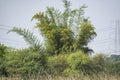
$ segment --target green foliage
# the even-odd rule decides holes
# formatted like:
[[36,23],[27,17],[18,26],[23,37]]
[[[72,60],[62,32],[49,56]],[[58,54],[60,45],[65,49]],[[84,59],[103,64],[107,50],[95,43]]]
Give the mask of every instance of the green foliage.
[[119,61],[109,64],[108,70],[110,74],[119,75],[120,75],[120,61]]
[[[58,54],[63,51],[67,52],[66,50],[68,49],[70,52],[70,46],[72,46],[73,37],[73,33],[72,33],[71,29],[69,29],[66,27],[58,24],[57,26],[57,24],[54,20],[54,18],[57,19],[55,14],[58,14],[54,12],[57,12],[53,10],[55,9],[51,8],[47,8],[46,15],[42,13],[39,13],[33,16],[33,19],[37,19],[38,20],[37,27],[38,28],[39,28],[41,32],[44,37],[46,42],[46,46],[48,53],[52,55],[54,54]],[[47,15],[49,16],[46,16]]]
[[47,63],[48,67],[47,72],[51,74],[62,74],[64,70],[68,67],[67,59],[68,55],[66,54],[60,54],[58,55],[49,57],[48,60],[48,65]]
[[105,69],[107,56],[104,54],[97,54],[92,58],[92,62],[95,67],[99,69],[98,70],[97,72],[104,71]]
[[3,57],[4,55],[4,59],[1,58],[0,64],[3,64],[4,61],[6,71],[11,75],[15,75],[26,76],[38,73],[42,75],[47,72],[49,74],[57,74],[59,75],[64,74],[73,75],[73,74],[77,75],[83,72],[85,73],[89,73],[93,70],[97,70],[98,67],[95,66],[100,66],[100,70],[104,65],[104,63],[103,56],[96,56],[91,60],[89,55],[93,50],[88,47],[88,43],[92,40],[93,40],[96,35],[95,29],[93,25],[91,24],[89,20],[84,18],[84,9],[87,7],[84,5],[77,9],[71,9],[70,7],[71,3],[67,0],[63,0],[64,6],[64,11],[62,11],[55,9],[51,7],[47,7],[47,10],[44,12],[40,12],[36,14],[32,17],[32,21],[33,19],[37,20],[36,27],[36,28],[40,30],[41,34],[44,37],[45,43],[43,48],[40,42],[35,35],[28,30],[15,27],[7,32],[15,32],[20,35],[23,36],[24,40],[31,46],[29,48],[20,50],[15,50],[7,52],[7,54],[3,51],[6,49],[2,46],[1,51],[0,58],[2,54]]
[[68,58],[67,59],[68,66],[66,70],[64,70],[64,74],[69,75],[67,74],[72,75],[77,75],[83,72],[84,72],[85,68],[84,69],[84,65],[87,65],[90,60],[90,57],[84,53],[80,51],[78,52],[77,52],[69,54]]
[[84,53],[80,51],[78,52],[77,52],[70,54],[67,60],[69,65],[72,69],[79,69],[82,65],[87,64],[90,59],[89,56]]
[[107,58],[105,54],[96,54],[93,58],[93,60],[92,60],[94,64],[101,65],[102,67],[105,63],[106,58]]
[[5,56],[6,52],[6,48],[8,48],[6,46],[0,43],[0,56],[1,58]]
[[36,23],[36,27],[38,28],[45,39],[46,44],[46,50],[48,54],[53,55],[63,53],[63,52],[66,53],[74,52],[78,50],[81,50],[86,53],[88,53],[93,50],[87,47],[88,42],[89,42],[95,37],[96,33],[94,30],[93,24],[92,26],[91,23],[86,20],[85,19],[83,15],[84,15],[84,8],[86,8],[85,4],[78,9],[71,9],[70,6],[71,5],[69,1],[65,0],[63,0],[65,10],[62,12],[59,10],[53,9],[55,8],[49,8],[49,6],[45,12],[40,12],[34,15],[32,19],[32,20],[35,19],[39,21]]
[[84,53],[80,51],[78,52],[77,52],[69,54],[61,54],[54,56],[49,57],[48,60],[48,65],[47,63],[48,67],[48,73],[55,74],[60,74],[71,75],[75,74],[76,75],[85,70],[84,68],[85,64],[86,66],[90,60],[90,57]]
[[23,50],[19,50],[11,52],[6,55],[6,66],[7,70],[9,73],[9,75],[15,75],[15,74],[24,76],[27,75],[34,74],[39,72],[43,70],[44,70],[45,65],[46,63],[46,59],[44,55],[42,54],[36,53],[38,52],[33,52],[30,50],[25,49]]
[[96,36],[96,32],[94,30],[93,24],[92,26],[90,22],[87,21],[89,20],[83,20],[85,21],[81,24],[79,34],[78,32],[78,37],[76,42],[78,45],[77,44],[77,49],[79,49],[83,51],[85,53],[89,53],[93,50],[91,48],[90,50],[87,46],[90,41],[94,39],[93,38]]
[[7,73],[5,65],[5,56],[7,53],[7,46],[4,45],[0,43],[0,75],[7,76]]
[[111,55],[110,57],[113,62],[120,61],[120,55]]
[[107,58],[107,71],[110,73],[108,74],[116,75],[120,75],[120,55],[114,55],[116,54],[112,55],[111,56]]

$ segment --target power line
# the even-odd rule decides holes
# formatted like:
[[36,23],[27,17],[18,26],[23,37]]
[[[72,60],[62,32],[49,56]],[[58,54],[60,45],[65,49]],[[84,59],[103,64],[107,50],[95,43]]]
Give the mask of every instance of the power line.
[[0,37],[0,41],[1,40],[13,41],[17,43],[19,42],[20,43],[24,43],[26,41],[17,41],[16,39],[12,40],[14,39],[4,38]]
[[7,28],[11,27],[8,25],[0,24],[0,26],[9,27]]
[[[119,32],[116,33],[116,27],[105,27],[106,28],[96,29],[97,32],[98,32],[98,35],[104,35],[105,38],[105,35],[107,35],[108,36],[108,38],[106,37],[107,39],[103,39],[103,37],[102,36],[100,36],[101,40],[97,40],[90,43],[90,46],[92,46],[92,47],[96,47],[102,50],[101,51],[103,51],[103,49],[102,48],[106,48],[106,47],[109,48],[110,46],[112,46],[112,47],[117,46],[118,49],[118,46],[117,46],[119,44],[120,45],[120,41],[118,42],[118,39],[117,38],[119,38],[119,40],[120,40],[120,37],[118,36],[120,34],[120,29]],[[4,40],[4,42],[10,44],[18,45],[19,43],[23,43],[15,40],[5,39],[5,40],[1,38],[0,38],[0,40]],[[1,27],[0,27],[0,30],[4,30],[5,31],[5,30],[8,31],[9,30],[9,28],[12,28],[9,26],[7,25],[0,24]],[[116,36],[116,38],[112,39],[112,38],[109,38],[109,36]],[[115,51],[119,51],[117,49],[115,50],[114,53]],[[111,31],[115,32],[114,34]],[[115,41],[116,43],[115,44],[113,43]],[[104,50],[109,51],[107,49]],[[110,45],[110,44],[113,44],[113,45]],[[109,35],[106,34],[109,34]],[[111,52],[113,51],[113,50]],[[115,26],[115,25],[114,25]],[[104,33],[104,34],[103,33]],[[119,34],[118,34],[119,33]],[[116,40],[117,40],[117,41]],[[20,44],[21,45],[21,44]],[[24,45],[23,45],[24,46]],[[120,46],[119,47],[120,47]],[[109,49],[110,50],[110,49]]]
[[6,31],[11,30],[6,28],[1,27],[0,26],[0,30],[8,30]]
[[115,28],[111,27],[107,28],[103,28],[96,31],[99,32],[103,32],[113,30],[115,30]]

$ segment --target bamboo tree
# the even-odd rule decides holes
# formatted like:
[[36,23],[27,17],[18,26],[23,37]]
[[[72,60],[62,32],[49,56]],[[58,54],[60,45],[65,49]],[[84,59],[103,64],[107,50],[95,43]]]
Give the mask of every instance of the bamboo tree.
[[[40,12],[34,15],[32,19],[32,20],[35,19],[39,21],[36,23],[36,27],[39,29],[45,39],[46,44],[46,51],[50,54],[54,55],[55,54],[66,53],[75,52],[77,50],[81,50],[85,52],[86,53],[88,53],[93,50],[87,47],[87,45],[90,41],[91,40],[95,37],[96,33],[95,34],[94,28],[92,24],[87,22],[85,24],[84,12],[84,8],[86,8],[85,4],[78,9],[72,9],[70,8],[71,4],[69,1],[65,0],[63,0],[64,5],[64,9],[65,8],[63,12],[59,10],[57,10],[51,7],[47,7],[47,10],[44,12]],[[83,37],[84,36],[86,37]]]

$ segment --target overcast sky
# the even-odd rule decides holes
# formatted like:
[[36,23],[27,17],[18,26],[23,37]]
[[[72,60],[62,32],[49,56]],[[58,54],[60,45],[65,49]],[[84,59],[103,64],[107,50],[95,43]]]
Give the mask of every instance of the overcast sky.
[[[63,5],[62,0],[0,0],[0,42],[8,46],[9,46],[17,48],[23,48],[27,46],[27,45],[22,38],[14,33],[6,34],[6,32],[10,29],[15,26],[17,27],[26,28],[31,30],[35,32],[36,35],[40,35],[39,34],[34,28],[35,24],[35,21],[31,21],[32,16],[36,13],[40,12],[41,11],[45,11],[45,10],[47,6],[52,6],[58,9],[63,10]],[[112,49],[110,50],[114,51],[114,47],[110,45],[114,45],[114,35],[110,35],[115,33],[114,28],[113,22],[116,20],[120,20],[120,0],[70,0],[72,4],[71,7],[74,8],[78,8],[83,4],[85,4],[89,7],[85,9],[85,17],[89,17],[92,23],[95,27],[98,35],[95,39],[91,44],[90,47],[92,47],[96,53],[103,52],[107,51],[107,49]],[[113,28],[112,32],[111,30],[110,32],[112,26]],[[44,39],[40,38],[42,42],[42,40]],[[106,39],[106,43],[105,41]],[[104,45],[104,49],[103,47]]]

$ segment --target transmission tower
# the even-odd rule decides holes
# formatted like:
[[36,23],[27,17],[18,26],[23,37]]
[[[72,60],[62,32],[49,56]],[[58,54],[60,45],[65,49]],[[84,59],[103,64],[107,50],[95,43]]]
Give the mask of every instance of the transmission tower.
[[115,47],[115,53],[120,54],[120,20],[116,20],[114,21],[115,31],[115,45],[114,43]]

